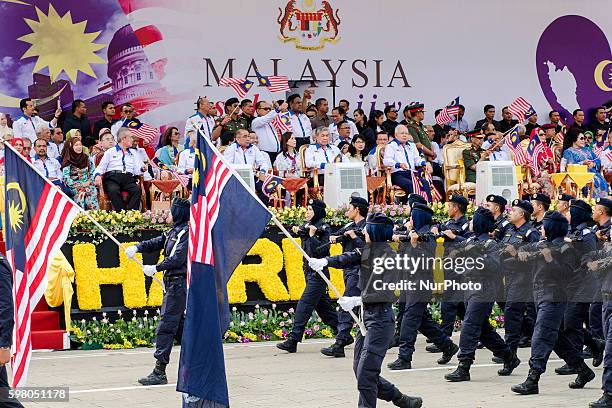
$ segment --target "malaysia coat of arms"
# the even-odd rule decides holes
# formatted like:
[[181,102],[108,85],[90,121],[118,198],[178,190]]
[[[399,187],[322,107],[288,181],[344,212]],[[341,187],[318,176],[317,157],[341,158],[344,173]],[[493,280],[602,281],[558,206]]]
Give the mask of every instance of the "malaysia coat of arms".
[[284,11],[279,7],[279,15],[277,21],[280,26],[280,40],[285,43],[290,42],[294,42],[297,49],[308,50],[318,50],[323,48],[326,43],[334,44],[340,40],[338,28],[341,22],[339,15],[339,9],[334,10],[329,2],[325,0],[321,1],[319,6],[317,0],[303,0],[301,3],[301,9],[296,7],[296,0],[290,0],[286,5]]

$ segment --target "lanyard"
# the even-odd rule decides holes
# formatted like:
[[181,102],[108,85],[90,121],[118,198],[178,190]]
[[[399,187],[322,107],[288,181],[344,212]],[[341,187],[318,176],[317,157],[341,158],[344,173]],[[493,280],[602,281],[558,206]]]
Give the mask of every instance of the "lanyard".
[[408,154],[406,150],[406,145],[402,145],[400,144],[401,148],[402,147],[409,169],[411,169],[411,165]]
[[46,177],[49,178],[49,174],[48,169],[44,160],[41,160],[42,163],[45,170]]
[[205,120],[206,125],[208,130],[208,137],[210,138],[212,137],[211,132],[211,131],[208,119],[209,119],[208,116],[204,118]]
[[124,173],[128,172],[126,170],[125,153],[122,148],[122,161],[123,171]]
[[305,133],[303,125],[300,119],[299,114],[296,114],[296,116],[302,132],[302,137],[305,137]]
[[36,132],[36,128],[33,122],[34,122],[33,119],[34,118],[29,117],[28,119],[30,122],[34,131]]
[[323,153],[324,151],[325,158],[327,163],[329,163],[329,159],[325,148],[323,147],[322,146]]

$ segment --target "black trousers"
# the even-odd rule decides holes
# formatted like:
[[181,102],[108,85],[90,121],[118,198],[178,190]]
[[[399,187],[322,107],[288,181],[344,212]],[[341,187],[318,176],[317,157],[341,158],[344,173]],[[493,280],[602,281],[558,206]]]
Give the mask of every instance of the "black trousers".
[[461,329],[459,345],[460,349],[458,356],[459,361],[474,361],[475,355],[479,340],[496,356],[506,360],[512,358],[512,352],[498,333],[493,329],[488,320],[493,307],[493,302],[481,302],[470,300],[467,304],[465,315]]
[[[112,206],[115,211],[126,210],[137,210],[140,208],[141,192],[141,187],[136,182],[135,177],[125,173],[106,173],[103,178],[103,187],[106,194],[111,199]],[[123,200],[122,192],[128,192],[128,201],[127,208]]]
[[162,305],[160,322],[156,332],[156,350],[153,356],[161,363],[168,364],[175,338],[180,343],[182,336],[183,326],[185,318],[184,314],[186,306],[187,292],[186,277],[169,277],[164,279],[164,283],[166,290]]
[[8,394],[9,388],[7,371],[5,365],[0,365],[0,407],[7,408],[23,408],[23,405],[16,400],[8,400]]

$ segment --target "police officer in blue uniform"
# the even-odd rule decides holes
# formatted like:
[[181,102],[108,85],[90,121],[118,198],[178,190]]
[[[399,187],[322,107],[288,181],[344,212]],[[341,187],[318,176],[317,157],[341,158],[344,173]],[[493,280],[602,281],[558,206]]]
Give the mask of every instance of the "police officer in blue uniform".
[[[469,222],[465,215],[469,202],[466,198],[460,195],[453,195],[449,201],[448,210],[449,220],[443,223],[438,227],[431,228],[434,234],[439,234],[444,238],[445,242],[456,243],[464,241],[469,232]],[[441,315],[442,321],[441,328],[448,337],[452,336],[457,315],[461,320],[465,312],[465,306],[461,299],[463,294],[457,294],[451,291],[445,291],[444,295],[444,299],[441,303]],[[457,279],[458,277],[453,270],[445,269],[444,273],[447,280]],[[440,350],[434,345],[429,345],[426,350],[432,352],[439,352]],[[449,247],[453,244],[444,246]]]
[[466,304],[466,312],[462,323],[458,354],[459,366],[454,372],[445,375],[445,379],[451,382],[470,381],[470,368],[475,358],[475,352],[479,341],[505,363],[509,370],[502,369],[497,374],[502,375],[509,375],[518,364],[516,356],[490,324],[489,319],[497,293],[504,289],[499,270],[499,258],[496,254],[497,250],[497,242],[488,236],[494,229],[495,224],[493,214],[487,208],[478,208],[474,215],[470,229],[474,234],[461,244],[460,248],[454,248],[448,256],[452,258],[458,256],[475,259],[481,256],[484,267],[480,269],[475,267],[465,272],[462,280],[482,284],[480,289],[468,290],[464,293]]
[[[358,331],[355,344],[353,368],[357,381],[357,387],[359,391],[358,408],[369,408],[376,407],[377,399],[393,402],[396,407],[411,408],[420,408],[422,404],[422,399],[418,397],[412,397],[404,394],[394,385],[380,376],[381,366],[390,343],[393,337],[394,327],[394,319],[392,307],[392,303],[395,299],[395,295],[386,291],[379,291],[372,288],[372,270],[370,266],[363,267],[367,262],[362,263],[362,250],[358,248],[351,252],[346,252],[340,255],[323,259],[313,259],[310,264],[312,268],[321,269],[327,266],[346,269],[348,267],[362,265],[359,274],[359,286],[361,290],[361,296],[351,297],[341,297],[337,303],[346,311],[351,310],[358,306],[362,306],[362,319],[368,333],[364,336]],[[365,239],[367,244],[376,243],[376,247],[368,245],[363,250],[364,259],[382,256],[394,257],[395,253],[386,243],[391,240],[393,232],[393,220],[379,213],[369,216],[365,229]]]
[[161,317],[156,333],[156,349],[154,355],[156,362],[155,368],[151,374],[138,380],[141,385],[150,385],[167,384],[166,367],[169,362],[171,352],[175,339],[180,343],[182,335],[187,294],[187,285],[186,281],[187,267],[190,207],[190,200],[177,198],[172,202],[171,211],[173,223],[172,229],[160,236],[127,248],[126,253],[129,258],[133,258],[137,252],[156,252],[162,250],[164,257],[163,261],[156,265],[145,265],[143,268],[146,275],[151,276],[160,271],[164,272],[163,280],[166,292],[165,292],[161,310]]
[[13,289],[12,274],[10,265],[4,256],[0,254],[0,406],[8,408],[13,408],[24,407],[17,400],[8,398],[9,386],[6,366],[4,365],[9,363],[11,355],[12,338],[14,325]]
[[[334,334],[337,334],[338,320],[337,313],[332,305],[332,301],[327,293],[327,284],[319,274],[306,263],[304,263],[304,270],[306,281],[306,286],[297,305],[292,329],[286,341],[277,344],[277,348],[292,353],[297,352],[297,344],[302,341],[304,331],[313,311],[316,310],[322,321],[330,327]],[[329,255],[329,246],[322,245],[329,242],[330,228],[325,222],[326,210],[326,204],[320,200],[310,200],[306,214],[307,222],[303,227],[294,226],[292,231],[301,238],[304,251],[312,258],[321,258]],[[329,270],[325,267],[322,271],[329,278]]]
[[[427,307],[428,301],[431,297],[431,291],[421,291],[417,294],[406,294],[405,309],[400,330],[399,357],[393,362],[388,364],[388,368],[395,370],[411,369],[411,363],[418,331],[422,333],[436,345],[443,353],[442,357],[438,360],[438,364],[447,364],[455,354],[459,351],[459,347],[445,334],[433,319]],[[433,214],[433,210],[424,204],[417,203],[411,207],[411,218],[408,225],[410,232],[408,236],[410,240],[406,247],[411,257],[421,258],[433,257],[435,249],[435,238],[430,229]],[[422,268],[413,274],[413,278],[418,285],[420,280],[432,280],[432,270],[427,268]]]
[[491,236],[499,242],[505,235],[508,229],[511,225],[510,221],[507,218],[505,212],[507,201],[504,197],[497,195],[491,194],[486,197],[486,206],[492,213],[494,217],[495,221],[494,230]]
[[[368,213],[369,205],[368,201],[358,196],[353,196],[350,201],[347,212],[347,215],[352,221],[334,233],[330,238],[330,244],[338,242],[343,243],[343,252],[350,252],[357,248],[362,248],[365,244],[363,237],[363,229],[366,224],[366,217]],[[355,341],[351,334],[354,322],[350,314],[341,309],[338,313],[338,332],[335,343],[332,346],[321,349],[321,353],[327,356],[334,357],[345,357],[344,348]],[[354,265],[348,267],[343,270],[343,274],[345,286],[344,293],[344,297],[352,297],[361,295],[358,287],[359,273],[359,265]]]
[[512,208],[509,218],[512,224],[501,241],[502,245],[501,258],[502,271],[506,280],[505,293],[506,301],[504,312],[505,322],[505,341],[515,354],[520,342],[524,316],[529,303],[534,304],[528,300],[531,291],[532,277],[533,272],[529,265],[517,258],[518,248],[526,243],[533,243],[539,241],[540,233],[534,229],[529,221],[533,212],[533,206],[527,201],[517,199],[512,202]]
[[596,376],[584,362],[580,349],[575,347],[563,322],[567,304],[567,300],[571,298],[573,284],[567,283],[583,280],[582,274],[576,272],[580,264],[579,256],[574,246],[563,241],[569,227],[566,217],[556,211],[546,213],[541,229],[543,240],[531,248],[524,247],[519,250],[519,258],[536,262],[533,283],[534,298],[537,303],[537,317],[531,347],[530,369],[527,379],[522,383],[511,387],[512,391],[522,395],[539,394],[538,384],[541,374],[545,372],[547,362],[552,350],[579,373],[577,379],[569,384],[569,388],[581,388]]

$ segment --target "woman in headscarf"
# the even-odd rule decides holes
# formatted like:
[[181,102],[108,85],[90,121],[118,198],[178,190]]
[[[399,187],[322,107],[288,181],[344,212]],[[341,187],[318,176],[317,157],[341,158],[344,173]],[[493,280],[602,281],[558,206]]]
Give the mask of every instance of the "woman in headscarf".
[[0,113],[0,138],[7,140],[13,137],[13,133],[12,129],[8,126],[8,119],[6,114],[4,113]]
[[21,154],[22,156],[26,158],[27,161],[31,162],[31,158],[25,153],[24,148],[24,142],[22,138],[14,138],[10,139],[10,141],[11,146],[13,146],[17,152]]
[[[66,133],[66,137],[65,141],[64,148],[61,153],[62,158],[63,157],[68,145],[68,143],[72,138],[77,139],[82,141],[82,137],[79,129],[71,129]],[[89,149],[85,146],[83,146],[83,151],[88,157],[90,154]]]
[[72,137],[66,142],[62,159],[62,169],[64,182],[70,189],[74,195],[74,200],[83,208],[89,210],[95,210],[99,209],[99,205],[97,197],[97,190],[93,182],[94,167],[89,157],[84,151],[84,147],[79,137]]

